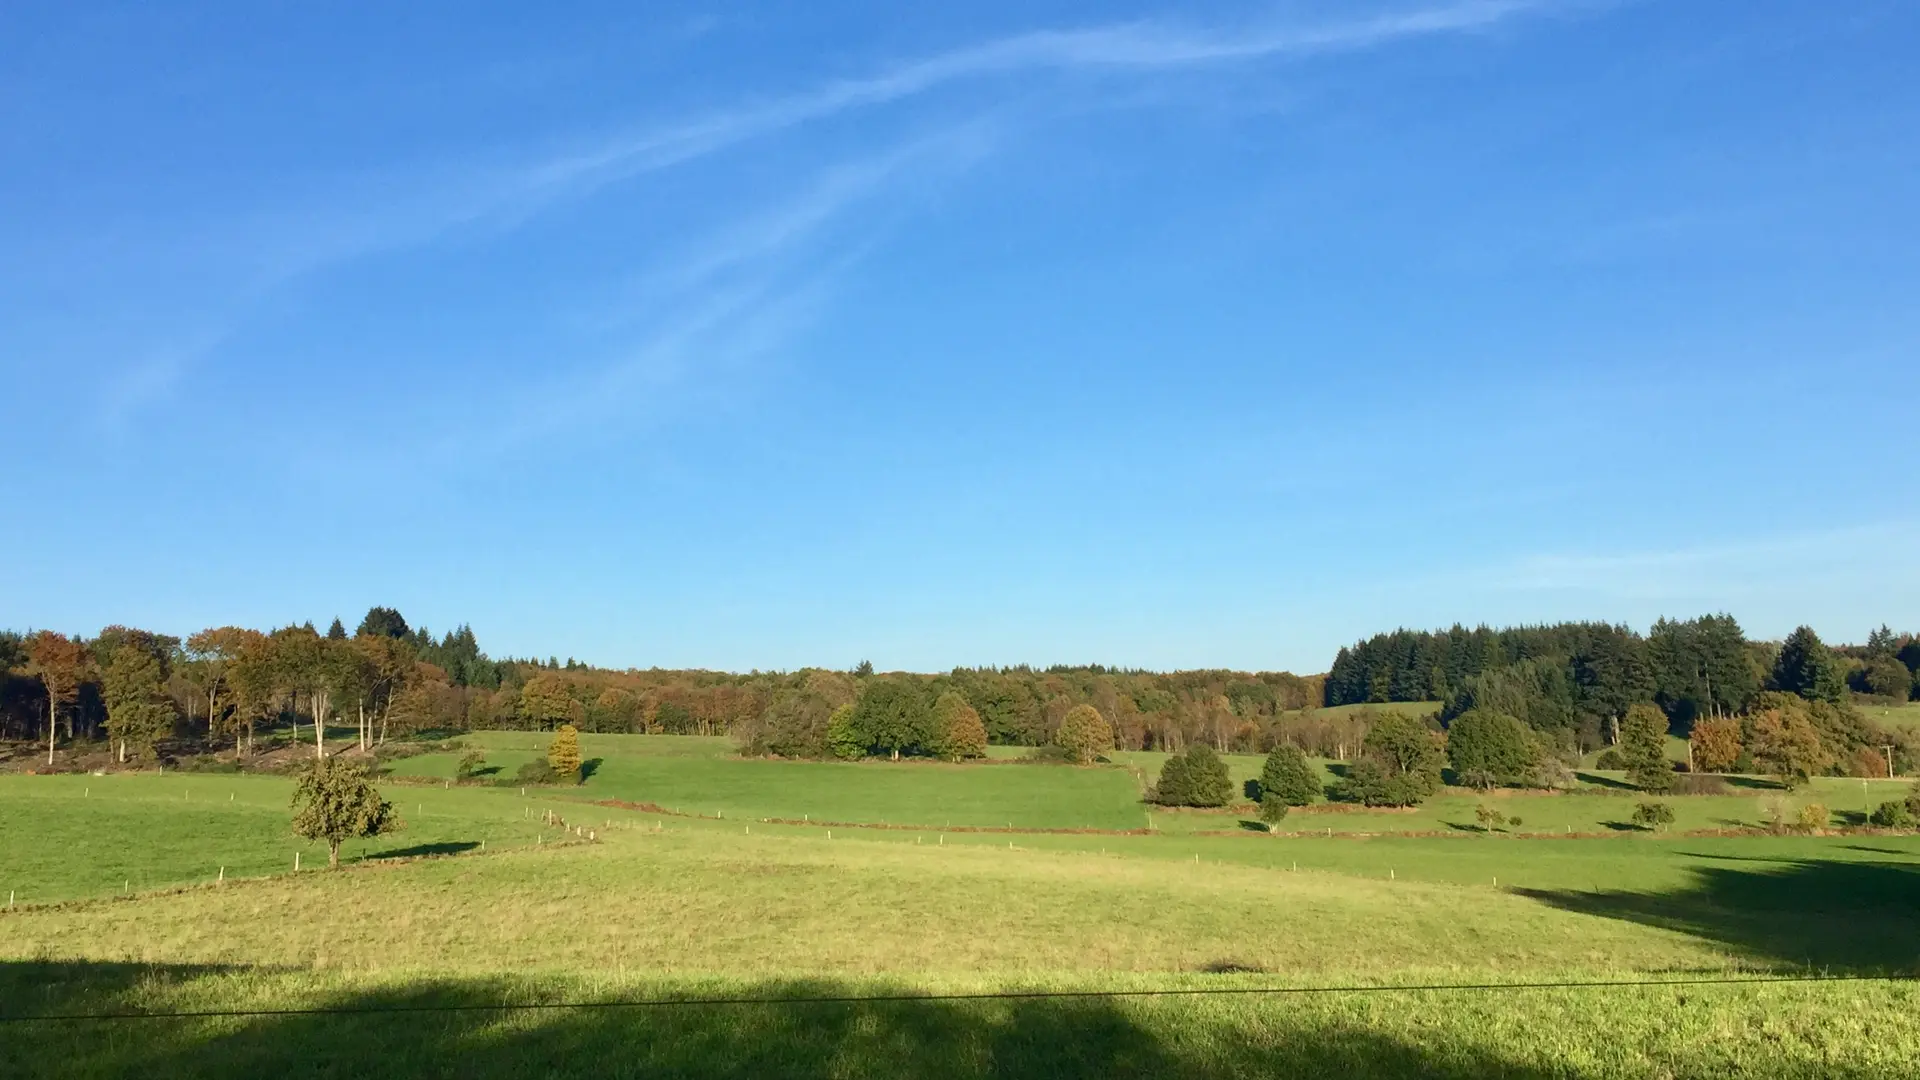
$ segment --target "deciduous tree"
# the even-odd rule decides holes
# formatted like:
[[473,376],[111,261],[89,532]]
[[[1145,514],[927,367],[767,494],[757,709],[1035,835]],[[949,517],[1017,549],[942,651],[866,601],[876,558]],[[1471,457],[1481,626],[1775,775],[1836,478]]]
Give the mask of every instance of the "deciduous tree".
[[984,756],[987,744],[987,733],[978,712],[956,691],[948,691],[941,694],[934,706],[935,727],[939,731],[940,755],[954,761]]
[[347,758],[321,758],[312,763],[298,780],[293,798],[293,829],[296,835],[328,844],[330,868],[338,865],[340,845],[347,839],[375,836],[397,830],[401,824],[390,803],[384,800],[369,779],[365,765]]
[[56,724],[60,711],[74,703],[87,666],[88,654],[81,642],[50,631],[40,631],[27,640],[28,673],[40,681],[47,697],[47,760],[49,765],[54,763]]
[[560,724],[548,749],[548,762],[556,778],[564,782],[580,783],[582,759],[577,730],[572,724]]
[[528,680],[520,690],[519,701],[519,712],[522,720],[541,729],[553,727],[568,722],[572,717],[577,704],[566,684],[558,676],[542,675]]
[[1083,765],[1092,763],[1099,756],[1113,750],[1113,735],[1111,727],[1103,716],[1092,705],[1082,704],[1070,708],[1061,721],[1055,737],[1056,744],[1067,750],[1076,762]]
[[173,704],[165,695],[165,671],[159,659],[150,650],[134,645],[117,648],[102,674],[102,695],[107,711],[107,725],[110,735],[119,746],[121,760],[125,761],[130,750],[140,761],[152,760],[157,740],[171,733],[176,714]]
[[1712,772],[1727,772],[1734,768],[1744,750],[1741,734],[1741,722],[1736,716],[1697,720],[1690,735],[1692,761],[1695,771]]
[[1830,758],[1823,746],[1819,734],[1806,714],[1796,709],[1775,707],[1762,710],[1753,716],[1748,744],[1749,754],[1756,769],[1775,776],[1789,789],[1799,787],[1829,764]]

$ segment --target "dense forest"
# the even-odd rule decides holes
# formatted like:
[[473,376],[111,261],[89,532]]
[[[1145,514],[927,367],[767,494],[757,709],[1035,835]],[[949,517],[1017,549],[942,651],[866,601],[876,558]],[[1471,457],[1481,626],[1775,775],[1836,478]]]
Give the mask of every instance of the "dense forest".
[[1379,709],[1411,702],[1440,729],[1475,710],[1516,718],[1544,745],[1572,755],[1620,743],[1620,723],[1636,704],[1656,704],[1675,734],[1690,736],[1698,722],[1763,713],[1785,694],[1818,706],[1813,721],[1830,740],[1829,769],[1843,771],[1866,750],[1907,749],[1904,736],[1872,728],[1851,704],[1858,697],[1900,702],[1920,692],[1920,639],[1881,628],[1859,646],[1828,647],[1804,627],[1782,643],[1752,641],[1728,615],[1660,621],[1646,634],[1602,623],[1386,633],[1340,650],[1327,676],[1215,670],[1162,673],[1091,666],[961,668],[935,675],[816,669],[747,673],[594,668],[571,661],[490,658],[466,625],[437,636],[390,608],[373,608],[351,634],[338,618],[324,632],[309,623],[265,631],[223,626],[180,637],[114,625],[88,640],[46,632],[0,634],[0,738],[40,743],[51,763],[62,745],[107,746],[120,761],[212,748],[247,757],[261,732],[315,741],[319,730],[351,729],[354,749],[370,750],[397,736],[498,728],[549,729],[565,723],[590,732],[732,735],[748,753],[801,757],[967,755],[985,743],[1033,746],[1079,743],[1092,722],[1103,744],[1125,749],[1266,751],[1285,744],[1343,760],[1358,750]]

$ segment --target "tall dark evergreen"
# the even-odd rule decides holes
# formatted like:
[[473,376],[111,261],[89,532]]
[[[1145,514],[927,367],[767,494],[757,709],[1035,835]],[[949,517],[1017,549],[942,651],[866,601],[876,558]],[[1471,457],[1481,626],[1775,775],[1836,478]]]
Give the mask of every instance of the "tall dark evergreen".
[[1810,627],[1800,626],[1783,643],[1769,682],[1772,689],[1796,695],[1811,701],[1821,701],[1838,704],[1845,699],[1846,690],[1839,666],[1831,652]]

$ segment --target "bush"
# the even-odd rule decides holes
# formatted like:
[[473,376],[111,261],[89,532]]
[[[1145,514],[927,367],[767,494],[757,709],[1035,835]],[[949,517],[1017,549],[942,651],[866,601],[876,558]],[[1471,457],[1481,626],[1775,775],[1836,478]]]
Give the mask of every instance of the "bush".
[[1285,818],[1290,808],[1286,802],[1276,794],[1271,794],[1263,797],[1260,801],[1259,812],[1261,820],[1266,823],[1271,831],[1273,827]]
[[1807,831],[1815,831],[1826,827],[1830,820],[1830,813],[1827,807],[1818,803],[1808,803],[1798,811],[1797,823],[1800,828]]
[[1869,819],[1872,825],[1884,828],[1899,829],[1911,829],[1915,826],[1916,818],[1905,802],[1890,800],[1883,803],[1873,811]]
[[1486,709],[1472,709],[1455,718],[1448,729],[1447,752],[1455,773],[1472,787],[1518,786],[1528,782],[1539,753],[1531,732],[1518,719]]
[[1674,790],[1677,795],[1724,795],[1731,793],[1731,788],[1723,778],[1716,775],[1697,773],[1689,773],[1676,776]]
[[1276,797],[1286,806],[1307,806],[1325,795],[1318,770],[1298,747],[1284,745],[1269,753],[1263,765],[1259,786],[1259,801],[1264,803],[1268,797]]
[[1622,771],[1626,768],[1625,761],[1617,750],[1610,748],[1601,753],[1596,759],[1595,767],[1602,770],[1615,771]]
[[466,751],[460,758],[455,771],[455,778],[457,782],[464,782],[472,778],[479,770],[485,766],[485,756],[482,751],[475,749]]
[[1045,745],[1031,748],[1022,758],[1018,759],[1021,763],[1051,765],[1074,765],[1073,755],[1065,748],[1055,745]]
[[541,785],[555,783],[557,778],[550,763],[544,759],[536,759],[522,765],[516,773],[513,782],[520,785]]
[[1673,808],[1667,803],[1655,801],[1645,801],[1637,804],[1631,818],[1633,823],[1647,829],[1661,831],[1674,822],[1675,816]]

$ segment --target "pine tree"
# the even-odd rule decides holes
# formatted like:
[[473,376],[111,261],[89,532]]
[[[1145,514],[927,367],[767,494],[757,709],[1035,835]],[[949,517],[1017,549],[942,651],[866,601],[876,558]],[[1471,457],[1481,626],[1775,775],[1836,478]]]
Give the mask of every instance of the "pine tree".
[[1291,745],[1282,745],[1271,752],[1264,762],[1260,780],[1262,807],[1271,799],[1277,799],[1284,806],[1307,806],[1324,795],[1318,771],[1299,748]]
[[1673,785],[1673,771],[1666,757],[1667,719],[1657,707],[1642,703],[1629,708],[1621,726],[1621,742],[1619,751],[1631,781],[1645,791],[1659,792],[1668,790]]
[[577,730],[572,724],[562,724],[556,731],[548,751],[548,761],[556,778],[564,782],[579,783],[582,759]]

